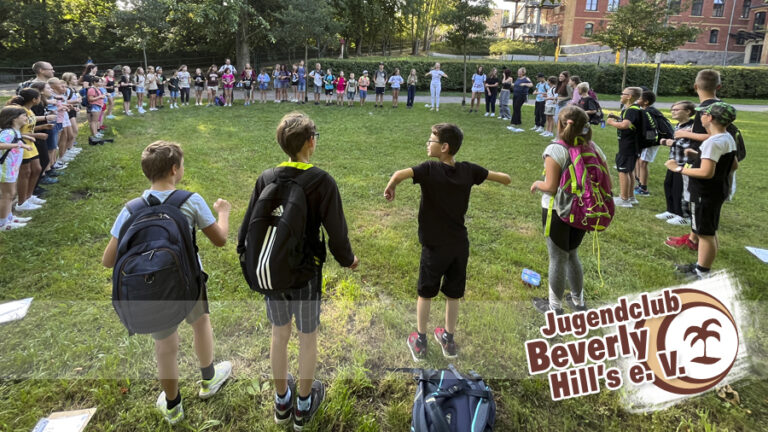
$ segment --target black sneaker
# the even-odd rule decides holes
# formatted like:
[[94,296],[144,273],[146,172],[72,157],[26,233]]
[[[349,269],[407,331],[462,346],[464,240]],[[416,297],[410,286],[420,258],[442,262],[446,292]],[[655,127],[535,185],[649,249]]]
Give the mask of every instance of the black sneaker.
[[318,380],[315,380],[312,385],[311,393],[311,404],[309,410],[299,410],[297,401],[294,411],[294,431],[301,432],[305,426],[309,423],[323,401],[325,396],[325,389],[323,383]]
[[58,177],[60,174],[61,173],[52,168],[46,174],[47,176],[52,177]]
[[681,278],[686,281],[694,281],[704,279],[709,276],[709,272],[699,272],[697,269],[697,265],[695,262],[694,264],[676,265],[677,275]]
[[[553,310],[550,305],[548,299],[533,297],[532,301],[534,308],[541,313],[545,313],[551,310]],[[563,309],[554,309],[556,315],[561,315],[564,313]]]
[[438,342],[442,348],[442,352],[445,358],[457,358],[457,347],[455,341],[451,340],[450,342],[446,340],[446,332],[445,328],[437,327],[434,331],[435,338]]
[[294,400],[296,392],[296,387],[294,377],[288,372],[287,383],[288,387],[290,390],[291,396],[287,402],[283,404],[278,404],[275,400],[274,409],[275,413],[274,415],[274,419],[277,424],[284,424],[290,421],[292,414],[294,406],[293,400]]
[[586,304],[580,306],[576,305],[571,294],[569,293],[565,295],[565,299],[566,303],[571,310],[576,311],[586,311],[587,309]]

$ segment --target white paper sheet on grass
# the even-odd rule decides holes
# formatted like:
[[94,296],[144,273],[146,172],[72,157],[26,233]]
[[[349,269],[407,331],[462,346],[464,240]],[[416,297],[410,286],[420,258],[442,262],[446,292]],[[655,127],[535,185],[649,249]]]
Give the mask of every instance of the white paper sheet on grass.
[[79,432],[83,431],[93,415],[96,411],[96,407],[91,409],[65,412],[58,412],[51,414],[48,418],[40,419],[32,432]]
[[26,315],[33,298],[26,298],[21,300],[13,301],[6,303],[0,305],[0,323],[3,323],[21,319]]
[[746,245],[746,249],[754,255],[764,263],[768,263],[768,250],[747,246]]

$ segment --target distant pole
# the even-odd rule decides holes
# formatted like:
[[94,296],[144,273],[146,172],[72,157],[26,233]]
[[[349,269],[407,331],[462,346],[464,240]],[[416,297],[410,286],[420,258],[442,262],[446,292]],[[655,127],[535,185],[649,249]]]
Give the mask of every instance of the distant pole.
[[726,39],[724,52],[723,59],[723,66],[726,66],[727,64],[728,48],[732,26],[735,9],[736,2],[734,0],[733,2],[732,9],[730,19],[727,35]]
[[[658,83],[660,78],[661,54],[657,52],[655,59],[656,64],[657,64],[654,78],[653,87],[653,92],[657,94],[658,87]],[[667,0],[667,4],[666,6],[664,27],[668,26],[669,13],[670,3],[671,0]],[[735,6],[735,0],[734,1]]]

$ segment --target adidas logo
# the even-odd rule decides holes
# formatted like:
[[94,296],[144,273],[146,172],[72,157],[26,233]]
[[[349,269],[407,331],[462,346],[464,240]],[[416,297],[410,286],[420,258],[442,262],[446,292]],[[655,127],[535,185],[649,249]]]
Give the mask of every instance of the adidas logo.
[[276,208],[275,208],[271,214],[273,216],[277,217],[281,217],[283,214],[283,206],[281,205]]

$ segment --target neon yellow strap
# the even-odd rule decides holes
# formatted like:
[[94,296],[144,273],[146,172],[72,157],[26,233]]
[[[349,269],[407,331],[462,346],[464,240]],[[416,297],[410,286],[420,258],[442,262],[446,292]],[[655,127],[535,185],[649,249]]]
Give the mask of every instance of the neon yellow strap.
[[284,162],[278,165],[278,167],[291,167],[302,170],[306,170],[314,166],[311,164],[304,163],[300,162],[293,162],[287,161],[289,162]]
[[553,204],[554,200],[554,196],[552,196],[549,203],[548,207],[548,211],[547,218],[545,226],[545,237],[548,237],[550,233],[551,222],[552,216]]

